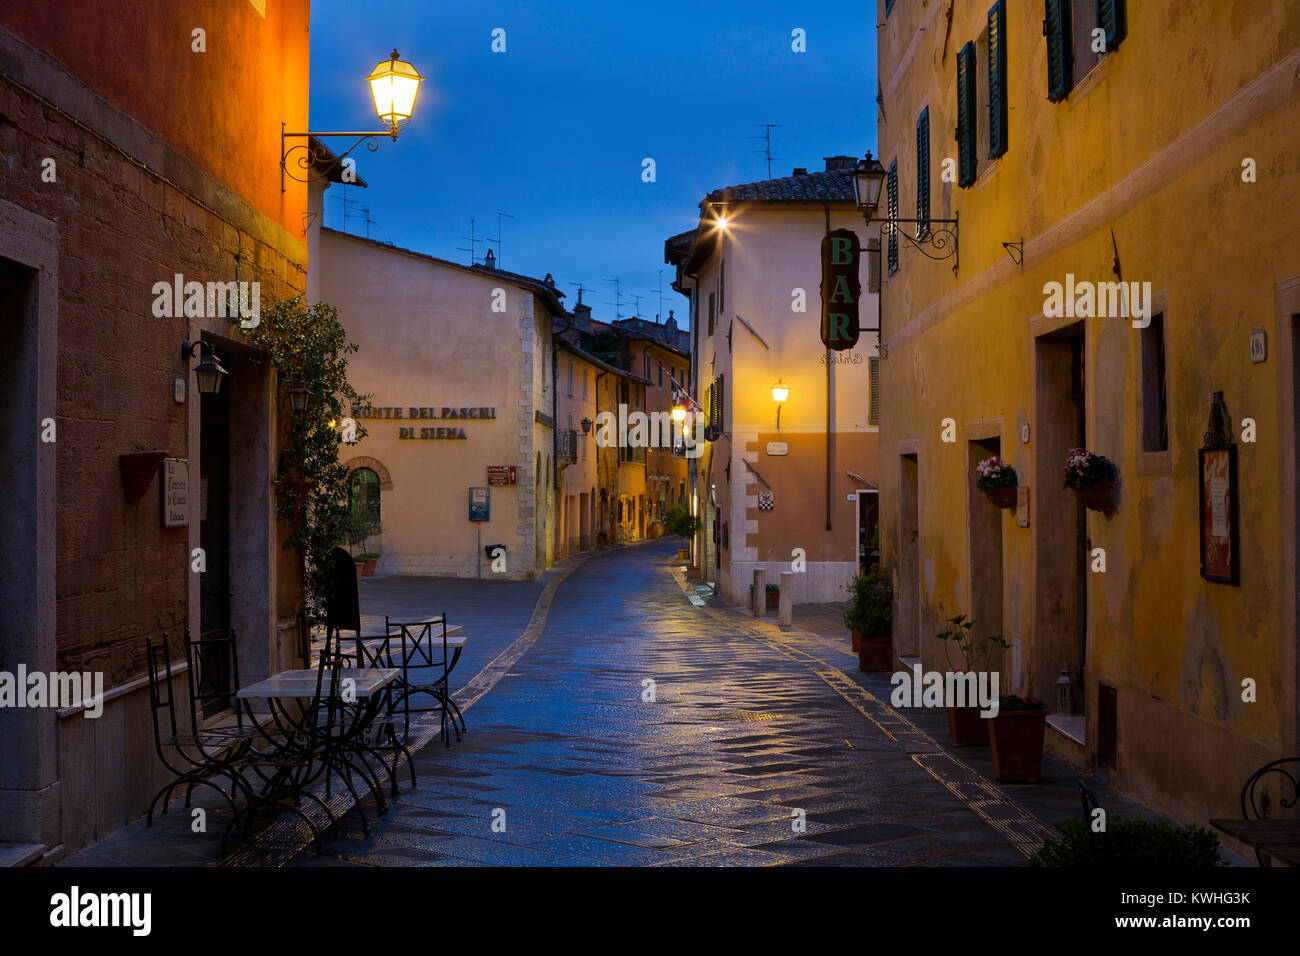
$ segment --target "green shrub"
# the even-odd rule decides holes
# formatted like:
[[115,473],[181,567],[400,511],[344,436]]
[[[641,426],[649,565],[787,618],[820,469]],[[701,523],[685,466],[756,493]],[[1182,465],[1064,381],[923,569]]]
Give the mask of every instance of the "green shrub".
[[700,519],[690,514],[684,506],[673,506],[666,511],[664,519],[664,525],[669,532],[690,539],[698,531],[700,524]]
[[861,635],[882,636],[889,634],[892,620],[892,587],[877,565],[866,574],[859,575],[849,584],[850,598],[843,611],[843,618],[846,626]]
[[1062,827],[1062,839],[1048,842],[1029,862],[1032,867],[1126,867],[1147,866],[1205,868],[1220,865],[1218,835],[1197,826],[1184,827],[1140,819],[1110,819],[1105,832],[1095,833],[1081,819],[1072,819]]

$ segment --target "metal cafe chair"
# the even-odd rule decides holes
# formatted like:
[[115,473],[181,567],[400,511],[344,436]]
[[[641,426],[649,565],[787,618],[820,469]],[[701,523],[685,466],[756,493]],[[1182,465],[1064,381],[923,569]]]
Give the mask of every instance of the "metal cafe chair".
[[[1294,811],[1300,803],[1300,755],[1274,760],[1255,770],[1245,782],[1240,795],[1240,804],[1243,820],[1268,820],[1273,809],[1268,798],[1268,784],[1275,784],[1278,788],[1277,807],[1283,811]],[[1260,867],[1271,867],[1273,860],[1263,848],[1255,847],[1256,859]]]
[[[440,738],[450,747],[450,736],[447,732],[449,715],[458,743],[467,729],[462,712],[449,693],[449,677],[459,659],[464,643],[463,637],[449,639],[445,614],[431,620],[422,622],[395,622],[385,617],[387,640],[383,646],[387,666],[401,669],[392,704],[401,706],[405,731],[409,735],[410,714],[438,710],[440,714]],[[434,706],[412,705],[412,698],[419,696],[433,698]]]
[[177,721],[177,707],[172,681],[170,648],[165,631],[156,645],[151,637],[146,637],[146,662],[155,747],[158,758],[174,778],[156,793],[148,808],[145,826],[152,827],[154,812],[161,800],[162,814],[166,815],[172,793],[179,787],[186,787],[185,807],[189,807],[194,789],[201,786],[215,790],[229,806],[231,818],[222,837],[223,852],[230,832],[243,817],[235,798],[238,794],[251,795],[237,768],[238,761],[251,749],[251,739],[230,737],[197,729],[192,701],[190,705],[190,729],[183,733]]

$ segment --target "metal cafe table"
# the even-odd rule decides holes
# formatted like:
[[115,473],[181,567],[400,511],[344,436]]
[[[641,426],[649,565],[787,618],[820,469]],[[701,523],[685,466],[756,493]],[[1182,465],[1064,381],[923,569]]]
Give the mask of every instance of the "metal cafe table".
[[[361,755],[368,752],[384,765],[383,760],[366,738],[384,706],[387,688],[402,674],[399,668],[339,668],[332,681],[322,683],[322,674],[314,669],[287,670],[238,690],[235,697],[244,702],[250,718],[259,720],[247,703],[254,699],[267,700],[270,709],[267,715],[275,730],[258,721],[266,739],[277,740],[284,749],[316,758],[316,772],[296,785],[300,792],[323,777],[328,797],[331,772],[338,773],[356,800],[364,828],[368,831],[358,795],[350,782],[354,772],[364,780],[382,815],[386,805],[379,781]],[[348,694],[332,693],[331,684],[339,688],[348,687]],[[306,707],[293,707],[290,701],[311,701]],[[324,711],[331,716],[323,727],[318,720]],[[333,726],[335,715],[339,725]]]

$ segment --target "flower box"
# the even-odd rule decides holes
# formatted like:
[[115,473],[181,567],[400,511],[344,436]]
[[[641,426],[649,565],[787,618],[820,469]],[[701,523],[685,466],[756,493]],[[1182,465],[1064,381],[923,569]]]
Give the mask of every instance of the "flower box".
[[1028,710],[1000,710],[998,715],[990,720],[989,737],[996,778],[1000,781],[1033,783],[1040,779],[1046,716],[1046,708]]
[[1018,490],[1016,486],[1004,486],[989,489],[984,492],[987,498],[1000,509],[1015,510],[1017,506],[1018,496]]
[[987,746],[989,742],[989,726],[993,719],[982,717],[980,708],[974,705],[957,707],[949,705],[947,709],[950,739],[954,747],[976,746]]

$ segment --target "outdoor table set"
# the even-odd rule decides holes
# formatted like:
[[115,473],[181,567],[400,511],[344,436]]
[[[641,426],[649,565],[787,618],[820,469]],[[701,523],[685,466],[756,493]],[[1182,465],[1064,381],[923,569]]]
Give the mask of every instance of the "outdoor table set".
[[[336,831],[340,817],[330,799],[340,785],[351,796],[366,834],[370,830],[361,797],[368,792],[382,816],[388,806],[380,771],[388,776],[391,797],[396,797],[400,763],[405,758],[414,788],[417,779],[410,748],[412,713],[440,710],[442,736],[449,744],[448,720],[459,741],[466,725],[448,690],[447,679],[466,641],[441,617],[429,622],[403,623],[386,621],[385,636],[345,638],[356,647],[351,655],[340,650],[344,637],[329,627],[313,667],[285,671],[240,687],[234,631],[194,641],[185,633],[190,732],[180,732],[171,680],[171,652],[165,633],[160,641],[145,640],[157,756],[175,777],[152,800],[146,821],[149,827],[160,800],[165,815],[172,793],[184,787],[186,808],[196,787],[218,792],[231,812],[222,840],[223,849],[235,828],[250,834],[256,819],[286,811],[306,822],[318,851],[323,830]],[[211,703],[233,709],[234,724],[204,728],[200,714]],[[422,698],[433,701],[432,706],[419,706]]]

